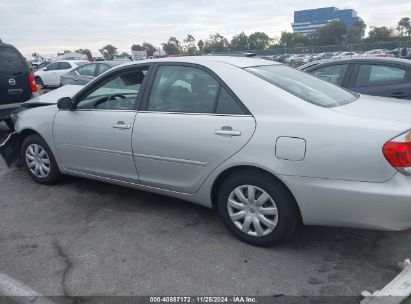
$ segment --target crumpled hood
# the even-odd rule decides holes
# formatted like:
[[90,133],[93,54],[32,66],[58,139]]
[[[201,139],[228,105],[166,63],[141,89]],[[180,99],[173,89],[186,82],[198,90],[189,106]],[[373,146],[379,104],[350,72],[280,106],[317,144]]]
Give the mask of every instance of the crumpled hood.
[[332,110],[341,113],[345,114],[358,116],[362,117],[384,119],[405,122],[411,123],[411,100],[403,100],[391,98],[379,97],[375,96],[361,95],[357,100],[349,104],[343,106],[332,108]]
[[58,99],[62,98],[63,97],[69,97],[71,98],[81,90],[85,86],[77,85],[66,85],[64,86],[59,88],[42,95],[38,96],[22,104],[25,105],[31,106],[48,105],[52,105],[57,104]]

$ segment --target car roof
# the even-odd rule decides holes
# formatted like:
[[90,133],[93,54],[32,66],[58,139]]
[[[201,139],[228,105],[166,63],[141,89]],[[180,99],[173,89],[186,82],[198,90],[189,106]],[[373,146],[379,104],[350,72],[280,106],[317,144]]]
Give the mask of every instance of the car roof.
[[[410,67],[411,67],[411,61],[406,59],[387,57],[353,57],[351,58],[340,59],[332,60],[334,59],[324,60],[320,60],[318,64],[315,65],[315,67],[320,67],[318,66],[325,65],[347,63],[357,63],[361,62],[370,63],[390,63],[404,65]],[[312,66],[307,66],[309,67],[305,67],[305,68],[309,68]],[[304,69],[304,67],[301,68]]]
[[13,47],[14,49],[14,46],[13,45],[1,42],[0,41],[0,46],[5,47]]
[[167,62],[189,63],[194,64],[206,65],[213,63],[218,62],[227,64],[241,68],[256,66],[269,65],[280,65],[280,63],[268,60],[251,57],[225,56],[190,56],[172,57],[152,59],[145,60],[134,62],[134,61],[121,65],[124,66],[144,63]]
[[[90,62],[86,60],[56,60],[53,62],[51,63],[62,62],[72,63],[85,62]],[[90,63],[92,63],[91,61]]]

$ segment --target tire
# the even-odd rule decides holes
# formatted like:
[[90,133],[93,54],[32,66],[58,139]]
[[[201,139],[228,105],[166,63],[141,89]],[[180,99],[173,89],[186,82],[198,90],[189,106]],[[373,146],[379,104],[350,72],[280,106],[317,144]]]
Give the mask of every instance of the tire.
[[[48,145],[39,135],[34,134],[25,138],[22,144],[21,149],[21,158],[24,164],[26,170],[32,179],[38,183],[43,184],[50,185],[55,184],[60,181],[62,176],[59,170],[55,159]],[[41,168],[32,167],[28,167],[33,164],[33,161],[38,164]],[[39,151],[44,151],[44,154]],[[30,156],[26,156],[27,153]]]
[[[217,205],[218,211],[225,225],[232,234],[239,239],[247,243],[258,246],[265,247],[279,244],[285,241],[290,237],[298,222],[298,218],[297,205],[294,199],[284,185],[267,174],[253,171],[244,171],[238,174],[234,174],[225,179],[221,185],[218,192]],[[248,186],[254,187],[255,195],[255,199],[252,203],[248,202]],[[243,192],[243,198],[247,201],[243,204],[237,194],[239,190]],[[245,217],[236,221],[232,220],[231,215],[235,219],[236,216],[243,217],[244,213],[239,215],[241,211],[245,211]],[[251,222],[248,226],[245,221],[248,216]],[[241,204],[234,204],[235,208],[231,207],[233,201]],[[242,232],[242,227],[247,232]],[[275,215],[275,207],[277,211],[277,215]],[[265,203],[259,206],[264,200]],[[237,193],[233,191],[237,189]],[[239,208],[240,205],[244,206]]]
[[12,131],[14,131],[14,125],[13,121],[9,118],[5,118],[7,119],[4,119],[4,121],[9,129]]
[[41,88],[45,88],[44,82],[42,80],[39,76],[36,76],[35,79],[35,81],[37,85],[41,86]]

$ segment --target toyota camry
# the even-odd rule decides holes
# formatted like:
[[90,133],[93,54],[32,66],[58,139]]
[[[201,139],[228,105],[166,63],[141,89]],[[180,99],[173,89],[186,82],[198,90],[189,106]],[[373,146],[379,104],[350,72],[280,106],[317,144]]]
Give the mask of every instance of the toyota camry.
[[263,246],[275,244],[288,239],[299,220],[308,225],[339,226],[398,231],[411,228],[411,104],[405,101],[356,94],[302,72],[271,61],[241,57],[198,56],[160,59],[131,63],[109,70],[89,83],[72,96],[64,96],[50,105],[27,110],[14,117],[16,130],[0,148],[1,152],[9,167],[23,165],[34,181],[43,184],[55,184],[64,175],[80,176],[170,196],[217,209],[225,225],[236,237],[251,244]]

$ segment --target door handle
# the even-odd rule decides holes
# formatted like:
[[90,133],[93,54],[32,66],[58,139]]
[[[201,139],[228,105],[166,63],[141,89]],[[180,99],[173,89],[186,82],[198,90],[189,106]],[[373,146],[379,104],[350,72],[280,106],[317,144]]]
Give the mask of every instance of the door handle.
[[241,131],[237,130],[233,130],[232,127],[228,127],[227,126],[223,127],[219,130],[214,131],[214,134],[222,136],[241,136]]
[[76,77],[76,78],[73,79],[76,81],[78,81],[80,79]]
[[111,126],[114,128],[119,129],[130,129],[131,127],[131,125],[129,124],[125,124],[124,121],[119,121],[115,124]]

